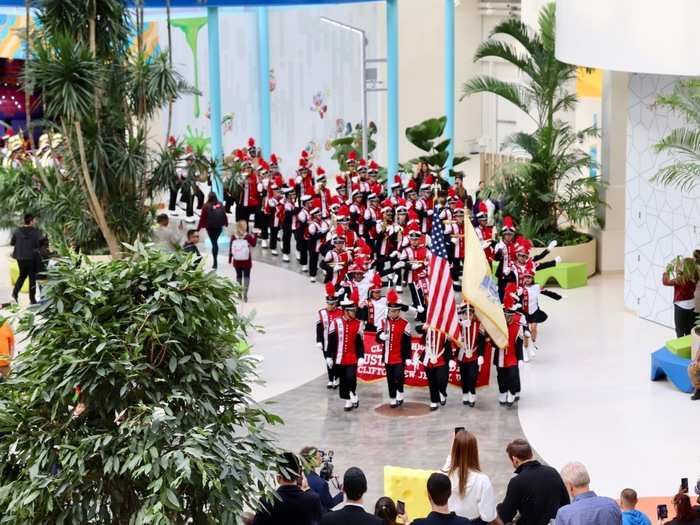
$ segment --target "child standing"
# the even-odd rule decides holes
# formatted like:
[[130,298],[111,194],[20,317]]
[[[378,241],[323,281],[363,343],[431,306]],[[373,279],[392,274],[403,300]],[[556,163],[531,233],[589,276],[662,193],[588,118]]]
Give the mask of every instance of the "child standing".
[[248,292],[250,281],[250,275],[252,267],[252,255],[251,248],[255,246],[257,242],[256,236],[247,232],[247,223],[245,220],[237,221],[236,233],[231,235],[231,239],[229,249],[229,261],[233,266],[236,272],[237,283],[243,287],[243,299],[246,303],[248,299]]

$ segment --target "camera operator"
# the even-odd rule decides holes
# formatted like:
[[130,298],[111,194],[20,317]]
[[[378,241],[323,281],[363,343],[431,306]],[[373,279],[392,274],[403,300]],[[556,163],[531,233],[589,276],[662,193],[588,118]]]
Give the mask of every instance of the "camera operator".
[[[300,451],[300,455],[308,464],[308,470],[305,474],[310,490],[316,493],[320,498],[323,513],[329,512],[334,507],[343,501],[343,493],[341,492],[332,497],[330,493],[329,484],[328,480],[332,477],[333,466],[332,461],[332,451],[325,457],[321,450],[315,447],[307,446]],[[322,466],[321,470],[323,475],[319,475],[315,470]]]

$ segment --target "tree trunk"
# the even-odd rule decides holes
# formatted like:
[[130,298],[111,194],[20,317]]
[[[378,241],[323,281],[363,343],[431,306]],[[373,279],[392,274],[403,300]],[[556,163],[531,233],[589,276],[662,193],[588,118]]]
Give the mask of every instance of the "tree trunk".
[[119,244],[107,221],[104,209],[96,194],[89,172],[84,147],[82,130],[80,122],[76,121],[75,126],[77,136],[78,146],[80,156],[81,172],[93,213],[95,219],[107,243],[111,255],[113,259],[117,259],[121,258],[121,253]]

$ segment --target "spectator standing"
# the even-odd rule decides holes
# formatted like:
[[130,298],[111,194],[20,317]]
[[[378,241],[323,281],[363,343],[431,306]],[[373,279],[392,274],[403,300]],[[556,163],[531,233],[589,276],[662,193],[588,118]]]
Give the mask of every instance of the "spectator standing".
[[442,473],[432,473],[428,479],[427,484],[427,490],[432,511],[427,517],[418,519],[411,521],[412,525],[470,525],[473,523],[469,519],[459,516],[448,508],[448,501],[452,493],[452,488],[450,478],[446,475]]
[[309,469],[305,474],[307,482],[311,490],[319,496],[321,502],[322,510],[324,514],[343,501],[343,493],[341,492],[332,497],[331,495],[328,481],[320,477],[316,470],[321,465],[321,452],[315,447],[307,447],[303,448],[300,452],[301,457],[308,463]]
[[224,228],[228,226],[228,221],[224,205],[218,199],[214,192],[210,192],[206,203],[202,209],[198,225],[198,230],[206,228],[212,247],[213,265],[213,269],[217,269],[218,265],[218,240]]
[[679,493],[673,499],[673,503],[675,511],[675,516],[672,520],[667,522],[666,525],[700,525],[700,518],[691,504],[689,496],[687,494]]
[[560,508],[556,516],[555,525],[620,525],[622,518],[620,508],[616,502],[610,498],[596,495],[590,488],[590,476],[584,465],[578,462],[571,462],[564,466],[560,474],[571,499],[571,503]]
[[497,506],[498,515],[502,522],[507,523],[512,522],[517,513],[521,514],[517,525],[549,525],[551,519],[555,518],[560,507],[569,503],[569,496],[566,488],[558,472],[551,467],[543,465],[533,458],[533,452],[528,442],[522,439],[516,439],[507,446],[506,452],[515,470],[516,476],[509,481],[505,497],[502,503]]
[[242,286],[243,290],[243,298],[246,303],[248,299],[248,291],[250,283],[250,277],[252,266],[252,252],[251,248],[256,245],[257,239],[255,235],[247,232],[247,222],[238,220],[237,224],[236,233],[232,235],[229,247],[229,261],[234,267],[238,284]]
[[[152,234],[155,246],[167,252],[174,252],[180,245],[180,235],[171,229],[169,223],[169,218],[167,214],[161,214],[157,216],[157,227],[153,230]],[[183,226],[180,223],[180,228]]]
[[662,283],[666,286],[672,286],[674,290],[674,321],[677,338],[689,335],[696,319],[695,306],[695,291],[700,277],[698,268],[698,264],[694,258],[687,258],[677,257],[668,266],[662,277]]
[[9,377],[10,372],[11,360],[13,358],[15,349],[15,340],[13,331],[9,323],[9,321],[5,320],[0,327],[0,382]]
[[13,299],[17,302],[19,293],[26,279],[29,278],[29,295],[31,304],[36,304],[36,275],[35,254],[39,247],[40,240],[43,236],[42,232],[35,225],[35,217],[30,213],[26,213],[23,218],[23,225],[17,228],[12,234],[10,245],[14,246],[13,255],[17,262],[19,270],[19,275],[14,287],[12,295]]
[[691,395],[691,400],[700,400],[700,352],[698,352],[695,357],[688,366],[688,373],[692,384],[695,392]]
[[475,525],[481,525],[492,522],[497,518],[495,494],[489,477],[480,470],[478,446],[476,436],[472,433],[465,430],[458,430],[454,436],[451,453],[443,470],[449,476],[452,487],[452,495],[449,501],[449,509],[458,515],[466,517]]
[[651,525],[651,522],[647,515],[636,509],[638,499],[636,491],[630,488],[625,488],[620,495],[620,504],[622,511],[622,525]]
[[399,514],[396,506],[393,500],[388,497],[380,497],[375,504],[375,516],[379,517],[383,522],[384,525],[397,525],[397,519],[401,519],[402,524],[406,524],[410,523],[406,514]]
[[343,490],[346,502],[343,508],[328,513],[323,516],[321,520],[321,525],[384,525],[381,519],[365,511],[363,505],[363,496],[367,490],[367,480],[362,470],[356,467],[351,467],[344,473],[343,480]]
[[278,487],[277,492],[278,499],[271,501],[265,500],[261,501],[261,508],[256,514],[252,522],[253,525],[317,525],[321,517],[321,506],[319,496],[311,491],[305,491],[299,487],[298,482],[301,476],[301,466],[295,455],[289,452],[285,452],[280,470],[277,476]]
[[199,264],[202,258],[197,246],[200,240],[198,231],[193,229],[187,231],[187,239],[183,246],[183,252],[190,253],[195,255],[194,259],[196,264]]

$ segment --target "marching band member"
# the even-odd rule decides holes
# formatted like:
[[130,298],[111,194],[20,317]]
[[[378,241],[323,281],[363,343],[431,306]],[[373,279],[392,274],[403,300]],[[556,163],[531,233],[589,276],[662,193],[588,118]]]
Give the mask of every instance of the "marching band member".
[[423,183],[420,188],[420,195],[415,204],[414,208],[420,219],[420,229],[422,233],[426,234],[431,231],[431,216],[433,212],[433,202],[431,194],[433,181],[432,177],[429,175],[423,179]]
[[[436,333],[424,325],[420,324],[416,326],[416,332],[420,334],[423,338],[423,350],[417,352],[413,359],[415,364],[417,359],[423,364],[428,382],[430,398],[430,411],[438,410],[438,403],[442,406],[446,405],[447,393],[447,388],[449,377],[449,363],[452,358],[451,345],[447,342],[442,334]],[[428,350],[431,345],[437,350],[437,355],[432,355]]]
[[376,332],[387,315],[387,303],[388,299],[381,294],[383,286],[380,273],[374,272],[372,276],[371,283],[369,289],[369,297],[363,302],[358,312],[358,318],[365,321],[365,331],[370,332]]
[[345,232],[342,226],[337,226],[332,239],[333,249],[327,252],[321,265],[325,272],[325,276],[324,283],[331,283],[338,288],[343,280],[344,281],[348,268],[352,260],[351,252],[346,247],[346,241]]
[[381,192],[381,186],[377,184],[372,187],[367,199],[367,206],[364,211],[363,218],[363,229],[364,239],[370,247],[374,248],[375,242],[377,235],[377,223],[380,221],[381,213],[379,205],[379,195]]
[[297,209],[293,221],[293,227],[296,244],[297,261],[301,266],[302,272],[308,272],[308,256],[307,241],[308,233],[307,231],[310,218],[310,213],[312,201],[312,195],[307,193],[301,196],[301,207]]
[[[379,271],[383,271],[387,261],[398,256],[398,251],[402,238],[402,227],[394,223],[394,211],[390,199],[385,199],[382,203],[380,209],[382,220],[377,223],[375,228],[376,232],[375,246],[376,262],[375,268]],[[400,269],[395,271],[397,282],[400,278]]]
[[[327,355],[329,330],[333,321],[343,315],[342,310],[338,308],[337,304],[339,299],[337,295],[334,286],[330,283],[325,284],[326,300],[326,307],[319,310],[319,315],[316,325],[316,344],[325,357]],[[338,388],[338,379],[335,373],[335,366],[326,362],[328,375],[327,389]]]
[[515,228],[511,216],[506,216],[503,220],[503,224],[501,230],[502,238],[496,245],[494,249],[494,259],[499,262],[496,272],[496,276],[498,280],[498,289],[499,297],[503,303],[505,293],[505,289],[509,282],[514,282],[516,278],[514,266],[515,256]]
[[476,400],[476,387],[479,371],[484,362],[485,348],[485,342],[486,338],[478,318],[475,313],[474,308],[467,303],[463,303],[458,308],[460,329],[462,338],[462,345],[459,349],[456,358],[459,368],[463,395],[462,400],[463,404],[474,408]]
[[390,401],[390,405],[393,409],[403,404],[403,397],[405,373],[404,363],[411,363],[411,335],[410,326],[407,320],[401,317],[400,313],[405,307],[400,301],[396,290],[390,289],[386,297],[388,312],[387,317],[382,320],[377,331],[377,340],[383,347],[382,358],[385,368]]
[[412,304],[419,314],[418,319],[423,320],[425,311],[427,306],[428,282],[427,267],[428,251],[422,241],[423,237],[417,225],[413,225],[409,231],[409,246],[403,249],[399,257],[399,262],[394,265],[394,269],[406,267],[409,269],[407,280],[412,299]]
[[497,379],[499,391],[499,403],[510,407],[519,399],[520,389],[519,363],[524,360],[523,351],[523,346],[525,319],[523,315],[518,312],[521,306],[517,292],[517,286],[511,282],[505,287],[503,305],[508,331],[508,343],[505,349],[494,348],[493,362],[497,370]]
[[294,179],[290,179],[287,188],[283,191],[285,195],[283,209],[282,232],[282,246],[283,262],[290,262],[291,244],[291,240],[294,229],[294,221],[296,210],[296,195]]
[[283,180],[281,174],[276,174],[269,187],[270,193],[270,197],[268,198],[267,205],[271,212],[270,233],[269,245],[270,253],[274,256],[278,256],[277,245],[279,232],[282,226],[284,219],[284,210],[285,198],[283,194]]
[[[236,223],[242,220],[248,223],[251,214],[255,213],[261,203],[260,199],[262,191],[262,185],[258,180],[255,169],[253,169],[250,157],[245,157],[245,153],[241,151],[238,158],[244,163],[243,171],[245,175],[245,179],[243,183],[243,187],[239,197],[239,201],[236,210]],[[256,151],[254,139],[249,137],[249,151]]]
[[321,217],[325,219],[330,217],[330,207],[332,203],[331,192],[326,186],[327,179],[325,174],[325,170],[319,165],[316,170],[316,196],[320,199]]
[[535,263],[530,259],[521,274],[522,292],[522,307],[529,330],[529,338],[527,332],[524,341],[525,357],[534,357],[535,351],[528,345],[531,338],[534,348],[537,339],[538,329],[538,324],[545,322],[548,317],[546,313],[539,308],[539,295],[545,295],[557,301],[562,299],[561,295],[553,291],[542,289],[540,285],[534,283]]
[[488,209],[485,203],[481,201],[478,206],[478,211],[476,214],[477,224],[475,231],[481,243],[488,262],[490,265],[494,257],[493,249],[492,245],[494,244],[493,237],[493,227],[488,225]]
[[256,226],[260,231],[260,237],[262,241],[261,246],[264,251],[268,247],[269,231],[271,220],[268,203],[271,192],[270,187],[271,182],[270,173],[270,165],[262,158],[258,158],[258,173],[261,198],[261,202],[256,212],[255,219]]
[[329,225],[327,221],[322,218],[322,207],[320,197],[315,197],[311,202],[311,209],[309,213],[309,219],[305,233],[305,242],[308,254],[310,282],[315,283],[317,273],[320,249],[324,239],[329,229]]
[[455,202],[453,214],[453,223],[445,225],[445,233],[449,236],[451,243],[451,248],[449,251],[450,267],[450,271],[453,283],[453,288],[456,292],[461,290],[461,279],[463,263],[465,254],[464,217],[464,205],[460,202]]
[[363,231],[364,213],[365,207],[363,203],[363,195],[358,185],[354,183],[351,194],[351,203],[348,209],[349,213],[350,223],[349,227],[359,236],[363,235],[364,229]]
[[361,321],[356,318],[356,313],[358,297],[355,293],[351,297],[345,296],[340,303],[343,312],[342,316],[334,319],[329,328],[326,358],[328,367],[335,367],[335,372],[339,380],[339,397],[345,401],[344,410],[350,411],[359,407],[359,399],[356,392],[357,386],[357,367],[364,365],[364,347],[361,326]]

